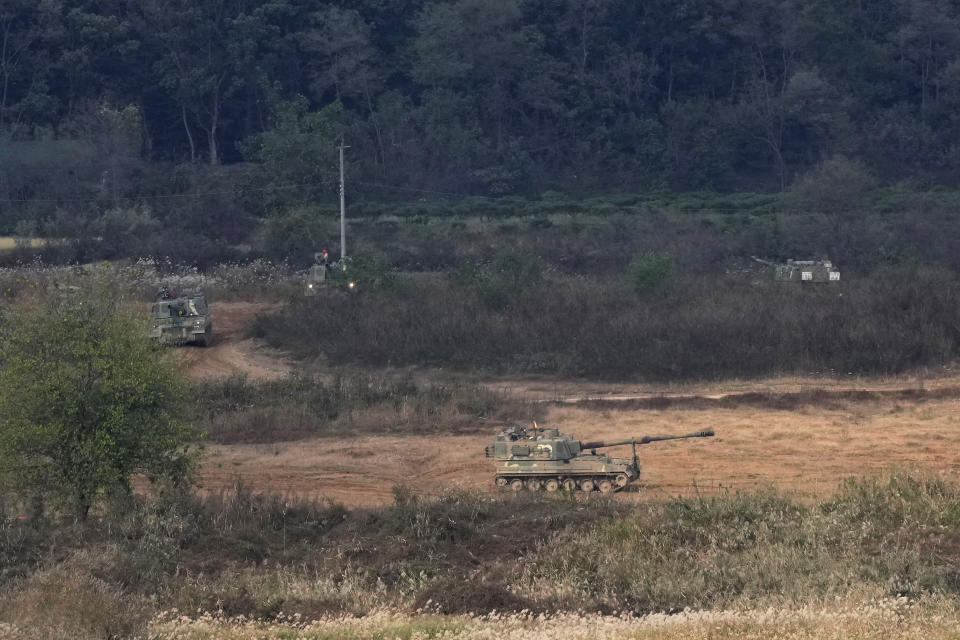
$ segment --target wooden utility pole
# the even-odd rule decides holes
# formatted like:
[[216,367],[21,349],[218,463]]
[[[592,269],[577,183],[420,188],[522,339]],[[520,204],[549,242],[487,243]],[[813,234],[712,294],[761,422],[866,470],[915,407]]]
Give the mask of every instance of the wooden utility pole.
[[340,251],[341,267],[345,267],[345,263],[341,262],[347,257],[346,244],[345,200],[344,153],[345,146],[342,138],[339,149],[340,186],[339,184],[340,207]]

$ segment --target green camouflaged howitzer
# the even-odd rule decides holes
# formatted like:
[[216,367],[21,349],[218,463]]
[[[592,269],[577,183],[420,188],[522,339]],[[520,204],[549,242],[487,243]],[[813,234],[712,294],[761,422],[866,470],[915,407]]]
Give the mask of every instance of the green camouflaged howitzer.
[[212,320],[207,302],[202,292],[190,290],[176,292],[166,286],[159,290],[151,312],[151,324],[149,337],[163,344],[183,345],[189,342],[206,347],[211,343],[213,332]]
[[[589,492],[597,490],[605,493],[621,490],[640,477],[640,468],[635,446],[666,440],[714,436],[714,432],[710,430],[681,435],[648,436],[611,441],[580,441],[555,429],[527,428],[515,425],[500,432],[492,444],[485,449],[486,456],[498,460],[494,481],[497,487],[519,491],[523,489],[554,491],[560,490]],[[632,459],[615,458],[597,453],[596,449],[622,445],[632,445]]]

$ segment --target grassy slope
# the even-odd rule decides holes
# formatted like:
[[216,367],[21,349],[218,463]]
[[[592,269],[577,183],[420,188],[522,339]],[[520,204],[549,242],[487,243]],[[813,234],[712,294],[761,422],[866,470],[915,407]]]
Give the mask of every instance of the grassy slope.
[[[223,618],[243,617],[277,622],[299,613],[303,620],[327,620],[300,637],[329,637],[329,630],[352,625],[342,615],[366,617],[368,628],[356,637],[383,637],[384,621],[370,615],[386,609],[399,612],[397,637],[407,637],[425,625],[470,629],[474,635],[494,624],[458,616],[496,611],[644,613],[685,610],[736,611],[775,609],[782,613],[689,619],[689,631],[705,634],[718,625],[730,637],[758,637],[781,622],[802,637],[814,637],[839,609],[854,612],[842,620],[853,637],[879,637],[892,599],[906,626],[946,637],[943,627],[958,619],[953,603],[960,588],[956,567],[960,556],[960,487],[932,478],[897,477],[849,484],[829,500],[808,506],[773,492],[628,505],[612,500],[580,500],[450,493],[435,499],[419,499],[398,488],[393,507],[349,512],[336,506],[239,493],[202,499],[169,497],[141,505],[119,505],[88,527],[3,519],[3,585],[0,594],[0,621],[55,636],[67,628],[78,638],[137,634],[152,624],[156,637],[255,637],[256,627],[234,628],[215,621],[183,622],[155,621],[160,611],[205,612]],[[607,617],[603,623],[643,638],[653,633],[644,622],[632,630]],[[278,626],[272,637],[297,637],[297,631]],[[930,618],[928,626],[908,605],[916,604]],[[422,609],[441,618],[409,617]],[[795,611],[812,606],[810,617]]]

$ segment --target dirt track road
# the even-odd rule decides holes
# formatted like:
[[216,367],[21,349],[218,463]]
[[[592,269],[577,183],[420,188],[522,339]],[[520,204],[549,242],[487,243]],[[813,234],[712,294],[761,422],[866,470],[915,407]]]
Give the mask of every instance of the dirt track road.
[[257,315],[274,309],[275,305],[259,303],[221,302],[210,304],[214,330],[214,342],[207,347],[186,346],[178,350],[177,356],[181,358],[186,374],[194,378],[226,376],[236,374],[244,374],[251,378],[273,378],[285,375],[291,371],[291,365],[283,356],[247,337],[246,332]]
[[[829,493],[846,477],[898,469],[960,477],[960,393],[949,392],[960,387],[960,376],[946,372],[939,375],[882,379],[826,378],[790,378],[705,385],[608,385],[588,382],[529,380],[484,380],[484,384],[527,399],[549,403],[547,423],[584,439],[610,439],[633,435],[687,432],[715,428],[716,438],[650,444],[640,449],[645,489],[618,495],[627,500],[672,495],[747,490],[772,484],[807,497]],[[238,478],[258,490],[332,499],[353,507],[390,503],[393,485],[405,484],[417,493],[430,494],[455,486],[492,490],[492,463],[482,455],[489,436],[363,436],[348,440],[320,439],[262,445],[210,445],[200,474],[203,487],[211,492],[228,488]],[[279,377],[293,370],[295,364],[243,335],[251,321],[270,306],[241,303],[214,304],[216,337],[213,347],[183,349],[181,355],[190,376],[199,377],[244,373],[253,378]],[[852,390],[892,391],[902,388],[916,393],[904,397],[832,398],[788,408],[756,402],[724,407],[701,402],[674,403],[665,409],[641,408],[630,399],[669,398],[714,399],[747,393],[763,397],[817,390],[835,391]],[[602,401],[577,407],[574,402],[598,398]],[[629,446],[613,453],[629,456]],[[427,380],[439,374],[421,374]]]

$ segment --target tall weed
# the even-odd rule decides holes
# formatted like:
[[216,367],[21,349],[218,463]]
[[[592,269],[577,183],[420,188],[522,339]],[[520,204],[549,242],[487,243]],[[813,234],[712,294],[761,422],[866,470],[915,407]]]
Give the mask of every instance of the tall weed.
[[477,429],[481,420],[513,417],[518,419],[528,417],[531,409],[496,392],[478,385],[458,383],[420,385],[408,377],[394,377],[356,375],[336,375],[325,381],[311,376],[295,375],[278,380],[254,381],[242,375],[197,381],[193,386],[192,399],[195,415],[206,432],[208,440],[220,443],[285,441],[311,436],[353,435],[360,433],[466,431]]

